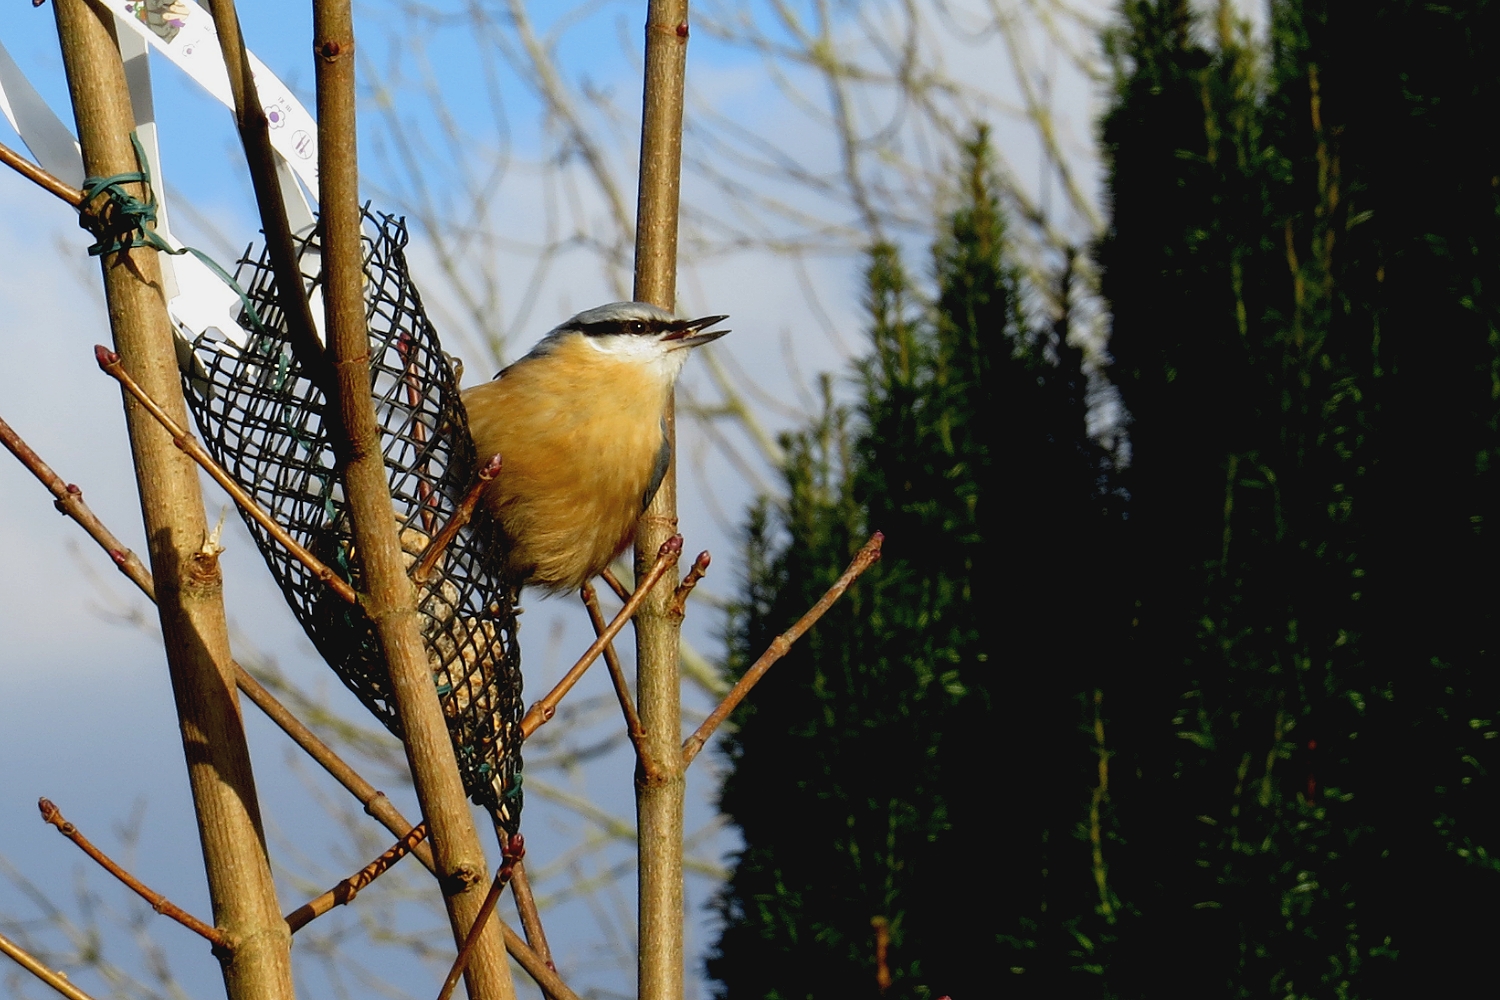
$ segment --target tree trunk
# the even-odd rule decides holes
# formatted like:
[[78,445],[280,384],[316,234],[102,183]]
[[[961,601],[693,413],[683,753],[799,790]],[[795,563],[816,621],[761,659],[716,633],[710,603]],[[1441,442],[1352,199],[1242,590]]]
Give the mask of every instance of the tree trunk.
[[[200,833],[215,923],[234,942],[221,960],[229,1000],[289,1000],[294,996],[290,963],[290,936],[276,898],[236,691],[224,609],[217,546],[210,541],[196,467],[172,442],[168,433],[127,395],[125,406],[162,631]],[[54,6],[86,174],[104,177],[141,170],[129,138],[135,124],[111,16],[83,0],[56,0]],[[156,250],[134,247],[101,256],[104,285],[116,350],[133,378],[183,426],[188,424]],[[138,198],[146,195],[139,184],[130,186]]]
[[[662,577],[636,615],[638,700],[652,772],[637,771],[639,953],[638,958],[638,996],[643,1000],[682,1000],[684,982],[683,911],[683,813],[686,773],[681,750],[679,643],[681,615],[669,611],[675,579]],[[651,0],[648,7],[634,299],[675,310],[679,191],[688,5],[686,0]],[[674,457],[660,488],[639,523],[635,552],[636,579],[643,579],[655,561],[661,545],[676,532],[675,413],[669,403],[665,427]]]

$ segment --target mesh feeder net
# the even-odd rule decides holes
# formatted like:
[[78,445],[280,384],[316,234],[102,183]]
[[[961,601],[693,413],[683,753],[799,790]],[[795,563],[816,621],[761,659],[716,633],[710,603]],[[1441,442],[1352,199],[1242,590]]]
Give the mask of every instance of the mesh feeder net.
[[[269,258],[242,259],[236,276],[264,325],[257,331],[246,316],[232,338],[212,328],[194,342],[194,352],[206,371],[188,379],[188,402],[214,458],[298,541],[360,590],[358,561],[325,416],[325,396],[304,375],[290,347]],[[408,235],[401,220],[367,213],[363,249],[373,397],[403,555],[409,569],[453,516],[474,476],[476,462],[455,375],[409,277],[403,250]],[[507,833],[516,833],[521,809],[521,684],[513,590],[501,575],[498,549],[481,519],[462,528],[418,591],[424,641],[466,790]],[[386,665],[373,625],[362,609],[340,599],[246,515],[243,519],[301,625],[340,679],[395,736],[402,736]],[[300,265],[315,317],[321,317],[321,256],[316,234],[300,245]]]

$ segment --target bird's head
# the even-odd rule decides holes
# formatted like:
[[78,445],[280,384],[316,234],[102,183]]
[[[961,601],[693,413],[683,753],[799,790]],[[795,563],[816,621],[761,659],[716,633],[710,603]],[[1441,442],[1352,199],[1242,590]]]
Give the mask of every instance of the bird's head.
[[538,346],[537,351],[545,352],[565,341],[578,341],[612,359],[647,367],[670,379],[675,378],[685,362],[688,349],[706,344],[727,334],[728,330],[705,330],[728,317],[720,315],[685,320],[655,305],[639,302],[615,302],[581,312],[550,331]]

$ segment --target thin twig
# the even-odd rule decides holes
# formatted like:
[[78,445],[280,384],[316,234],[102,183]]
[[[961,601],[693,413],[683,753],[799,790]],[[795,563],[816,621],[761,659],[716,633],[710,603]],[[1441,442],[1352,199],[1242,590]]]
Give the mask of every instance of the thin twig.
[[875,934],[876,985],[879,993],[884,995],[892,984],[892,977],[889,966],[890,922],[888,918],[878,915],[871,918],[870,922]]
[[[366,812],[396,834],[413,829],[412,825],[390,801],[384,793],[376,789],[342,760],[255,679],[240,667],[236,676],[242,691],[296,742],[364,805]],[[579,1000],[578,996],[561,979],[548,959],[542,957],[508,925],[499,921],[506,949],[543,990],[556,1000]],[[429,871],[437,875],[436,865],[429,843],[421,842],[410,851]]]
[[70,1000],[95,1000],[90,995],[77,988],[61,973],[52,970],[13,941],[0,934],[0,951],[12,959],[43,982]]
[[762,655],[748,670],[715,710],[684,743],[682,748],[685,765],[691,763],[716,730],[743,700],[754,686],[776,661],[785,656],[793,644],[825,614],[857,578],[879,559],[884,535],[877,530],[855,556],[842,575],[815,605],[786,632],[776,638]]
[[294,934],[318,917],[341,905],[347,905],[365,888],[393,866],[427,836],[427,825],[423,822],[413,828],[380,856],[360,870],[342,881],[333,888],[288,914],[285,919],[290,930]]
[[697,584],[705,575],[711,560],[710,553],[706,550],[699,554],[690,570],[674,593],[668,608],[668,613],[678,616],[684,615],[686,602],[690,594]]
[[[385,795],[363,778],[236,661],[234,668],[237,687],[301,748],[360,801],[368,814],[384,825],[394,834],[401,835],[412,828]],[[84,501],[82,489],[64,481],[4,420],[0,418],[0,442],[55,496],[57,508],[76,522],[103,548],[117,567],[151,600],[155,601],[154,580],[149,570],[93,512]],[[429,870],[434,866],[430,847],[422,842],[412,852]]]
[[556,968],[541,920],[538,908],[523,861],[516,861],[511,882],[512,891],[518,914],[529,943],[538,956],[555,972]]
[[418,584],[424,584],[444,552],[456,537],[458,533],[471,519],[484,489],[500,472],[502,465],[501,455],[494,455],[481,469],[475,482],[465,494],[450,520],[438,533],[411,572],[412,579]]
[[502,862],[480,907],[440,991],[437,1000],[449,1000],[468,963],[485,925],[493,913],[499,897],[506,884],[511,881],[516,864],[524,857],[524,838],[519,834],[514,834],[509,839],[502,850]]
[[43,820],[57,829],[108,872],[147,901],[156,912],[172,919],[209,941],[217,950],[228,951],[232,942],[221,930],[207,924],[178,907],[164,896],[152,890],[126,871],[96,847],[70,822],[64,818],[54,803],[46,798],[40,798],[38,805]]
[[98,519],[84,502],[81,489],[77,485],[67,483],[42,460],[7,422],[0,418],[0,441],[54,496],[57,509],[77,522],[106,552],[117,567],[154,601],[154,585],[150,572],[141,560]]
[[991,5],[995,24],[1007,47],[1014,77],[1021,91],[1027,117],[1032,121],[1037,138],[1045,151],[1047,159],[1046,168],[1057,172],[1073,208],[1096,233],[1103,226],[1096,210],[1079,186],[1058,141],[1054,117],[1036,92],[1032,82],[1031,61],[1024,47],[1026,37],[1025,28],[1011,12],[992,0]]
[[656,561],[643,583],[603,632],[548,694],[530,707],[521,724],[523,739],[528,737],[540,726],[551,720],[559,703],[635,613],[652,587],[680,557],[682,542],[681,535],[673,535],[660,546]]
[[288,341],[307,378],[329,396],[334,384],[331,360],[320,341],[304,283],[297,246],[289,225],[276,166],[276,155],[270,141],[269,122],[260,98],[243,38],[234,0],[211,0],[208,4],[221,48],[234,104],[234,114],[257,204],[278,297],[286,322]]
[[[413,827],[383,792],[364,779],[238,663],[234,663],[237,686],[300,747],[363,804],[365,811],[397,836]],[[154,580],[138,560],[122,558],[123,546],[82,501],[82,492],[69,487],[5,424],[4,431],[0,439],[59,500],[59,508],[85,528],[110,555],[114,562],[154,601]],[[501,920],[500,927],[507,951],[554,1000],[580,1000],[545,960],[518,934]],[[426,842],[416,845],[411,853],[430,871],[436,874],[436,864],[430,847]],[[130,572],[131,565],[139,566],[140,576]],[[92,1000],[80,992],[78,998]]]
[[507,951],[533,979],[544,992],[555,1000],[580,1000],[579,996],[566,985],[556,971],[551,962],[543,959],[519,934],[503,921],[499,921],[500,927]]
[[618,579],[614,574],[612,570],[607,567],[600,574],[601,577],[622,602],[629,600],[631,593]]
[[358,603],[358,597],[350,584],[299,543],[277,522],[261,509],[255,501],[212,457],[200,443],[165,412],[124,369],[118,354],[101,345],[95,345],[96,359],[101,369],[116,379],[172,436],[174,444],[209,474],[230,496],[243,509],[295,558],[302,563],[337,595],[352,604]]
[[[604,648],[604,657],[627,727],[627,733],[636,752],[637,760],[646,776],[653,776],[655,769],[647,750],[644,730],[624,672],[612,643],[607,643]],[[597,594],[591,584],[585,584],[581,592],[581,597],[589,614],[596,636],[603,634],[606,626],[598,601]]]
[[32,162],[17,152],[0,143],[0,162],[11,167],[17,172],[52,194],[76,208],[82,205],[83,194],[79,189],[74,188]]
[[1102,710],[1103,691],[1097,687],[1093,694],[1093,727],[1096,746],[1098,784],[1092,789],[1089,810],[1089,833],[1093,874],[1100,902],[1097,911],[1110,924],[1116,923],[1115,900],[1108,883],[1108,867],[1105,861],[1101,819],[1102,807],[1109,799],[1109,760],[1112,755],[1106,745]]
[[[398,836],[412,829],[412,824],[407,821],[384,793],[370,784],[304,724],[256,679],[236,663],[236,681],[241,691],[265,713],[289,737],[364,805],[364,811]],[[412,853],[429,871],[435,871],[435,864],[430,846],[424,842],[413,845]]]

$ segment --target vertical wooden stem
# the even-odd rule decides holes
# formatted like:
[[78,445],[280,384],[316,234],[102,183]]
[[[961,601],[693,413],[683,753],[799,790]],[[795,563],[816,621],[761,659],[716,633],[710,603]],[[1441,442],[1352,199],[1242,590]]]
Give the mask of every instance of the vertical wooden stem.
[[[403,564],[371,394],[370,353],[363,289],[354,87],[355,45],[350,0],[314,0],[314,48],[317,73],[320,202],[323,245],[325,326],[333,356],[341,434],[336,433],[352,524],[366,592],[360,601],[376,627],[387,661],[417,795],[431,832],[431,842],[456,944],[462,945],[480,913],[488,885],[486,861],[467,801],[420,631],[415,592]],[[473,1000],[514,1000],[514,988],[498,924],[487,919],[465,970],[466,987]]]
[[[237,696],[225,617],[217,546],[211,544],[195,465],[173,445],[170,435],[130,397],[125,406],[159,614],[197,816],[215,922],[231,942],[220,956],[229,1000],[289,1000],[293,997],[288,934],[275,894]],[[134,122],[111,15],[83,0],[57,0],[54,7],[86,173],[102,177],[140,170],[129,138]],[[179,423],[187,422],[156,250],[136,248],[107,254],[100,259],[115,347],[128,371]]]
[[[650,766],[637,769],[639,932],[638,997],[654,1000],[682,1000],[684,984],[683,905],[683,816],[685,772],[680,746],[679,614],[672,614],[673,580],[663,579],[654,587],[636,616],[639,715],[645,732],[644,746]],[[635,299],[675,310],[679,191],[688,10],[687,0],[650,0],[647,13],[642,133],[636,243]],[[649,570],[662,543],[676,533],[675,412],[669,404],[664,425],[675,456],[658,492],[640,521],[634,553],[638,580]]]
[[209,6],[221,46],[233,96],[235,118],[250,175],[290,343],[304,372],[327,396],[332,394],[332,371],[317,336],[306,294],[295,244],[285,210],[266,113],[261,104],[241,32],[234,0],[210,0]]

